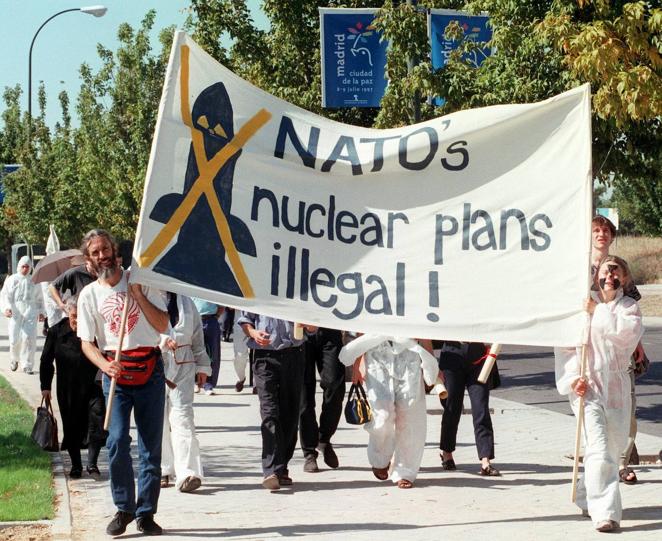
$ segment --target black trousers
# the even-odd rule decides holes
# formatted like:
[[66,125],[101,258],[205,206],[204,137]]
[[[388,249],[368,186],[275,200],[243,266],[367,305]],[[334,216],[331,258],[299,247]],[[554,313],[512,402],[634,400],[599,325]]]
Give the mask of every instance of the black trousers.
[[475,440],[479,459],[485,458],[494,459],[494,433],[489,408],[489,389],[488,384],[481,384],[477,380],[482,367],[482,363],[475,365],[458,355],[442,353],[439,363],[445,378],[445,384],[448,391],[448,398],[441,401],[444,409],[441,424],[440,449],[447,452],[455,452],[457,431],[462,412],[464,392],[466,387],[470,399],[473,420]]
[[283,475],[288,472],[288,462],[292,458],[296,444],[301,394],[305,364],[303,346],[274,351],[255,349],[253,370],[255,387],[257,388],[260,406],[262,443],[262,466],[265,477],[272,474]]
[[[337,359],[342,346],[342,336],[340,330],[321,328],[315,334],[308,337],[304,345],[305,357],[304,387],[301,397],[301,405],[299,425],[300,445],[305,456],[312,454],[317,457],[316,449],[319,443],[328,443],[336,431],[342,414],[342,406],[346,389],[345,382],[345,366]],[[318,426],[316,415],[316,403],[315,399],[316,389],[316,370],[320,375],[320,385],[323,391],[321,412]]]
[[228,337],[232,333],[235,316],[235,310],[231,308],[226,307],[223,313],[220,317],[220,329],[222,337]]

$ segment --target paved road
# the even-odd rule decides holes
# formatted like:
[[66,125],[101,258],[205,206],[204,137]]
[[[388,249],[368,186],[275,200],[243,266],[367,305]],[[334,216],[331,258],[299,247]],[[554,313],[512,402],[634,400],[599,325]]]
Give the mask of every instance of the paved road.
[[[554,362],[551,348],[516,346],[504,346],[498,362],[503,387],[492,392],[494,396],[570,415],[568,401],[557,393],[554,380]],[[646,330],[643,340],[643,344],[651,363],[648,373],[637,380],[637,417],[639,421],[639,432],[662,437],[662,322],[657,318],[650,323],[646,319]],[[649,450],[639,449],[644,454]]]
[[[576,420],[565,414],[493,397],[497,463],[504,476],[491,479],[479,476],[471,419],[465,416],[458,429],[457,472],[442,471],[438,453],[440,406],[437,397],[427,396],[427,441],[421,470],[413,490],[398,490],[391,482],[380,483],[372,476],[366,455],[367,434],[362,428],[341,423],[334,440],[342,466],[334,471],[322,465],[320,473],[304,474],[302,454],[298,447],[290,466],[295,485],[274,494],[261,488],[259,413],[257,397],[247,388],[241,393],[235,393],[232,364],[226,360],[221,363],[221,385],[215,396],[195,395],[195,417],[205,471],[204,485],[193,494],[181,494],[171,487],[161,491],[157,518],[171,540],[213,539],[252,540],[306,538],[318,541],[427,541],[431,539],[510,541],[514,539],[556,541],[590,541],[599,537],[586,519],[582,519],[569,497],[572,462],[566,458],[572,451]],[[76,481],[63,476],[70,466],[66,453],[59,453],[65,465],[55,468],[56,481],[67,485],[58,514],[68,526],[67,533],[56,534],[57,520],[52,525],[53,538],[79,541],[109,539],[103,532],[114,511],[107,479],[107,452],[103,450],[99,461],[103,479],[96,481],[86,475]],[[654,464],[637,467],[640,484],[621,488],[625,504],[622,531],[628,540],[657,541],[662,531],[662,507],[659,502],[662,469]],[[527,393],[543,402],[547,399],[526,387],[540,385],[554,402],[559,400],[550,384],[541,383],[551,374],[549,352],[512,350],[502,362],[505,386],[499,393],[511,393],[519,400],[527,399]],[[0,339],[0,371],[33,407],[39,402],[38,376],[9,371],[5,339]],[[662,437],[642,434],[637,438],[642,452],[651,453],[662,448]],[[142,538],[131,523],[123,539]],[[231,344],[223,343],[222,359],[231,359]],[[6,336],[6,325],[0,321],[0,335]],[[136,433],[132,431],[135,458]]]

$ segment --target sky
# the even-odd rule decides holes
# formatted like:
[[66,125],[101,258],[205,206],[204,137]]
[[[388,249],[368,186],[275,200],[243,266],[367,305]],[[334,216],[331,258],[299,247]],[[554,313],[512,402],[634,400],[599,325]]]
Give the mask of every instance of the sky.
[[[75,105],[81,82],[79,74],[80,65],[84,62],[89,64],[95,72],[101,65],[97,52],[98,42],[115,52],[119,44],[116,37],[119,24],[126,22],[136,29],[149,9],[156,9],[156,18],[151,37],[152,47],[159,49],[158,34],[162,28],[171,25],[181,28],[187,16],[188,0],[84,0],[80,3],[76,0],[0,0],[0,18],[3,22],[0,34],[0,91],[4,92],[5,87],[20,84],[23,91],[21,107],[27,111],[28,66],[30,42],[41,24],[57,12],[67,9],[101,4],[109,8],[105,15],[99,18],[79,12],[72,12],[59,15],[44,26],[35,41],[32,56],[32,104],[33,116],[38,113],[37,89],[41,80],[45,83],[47,96],[46,123],[52,127],[61,118],[57,95],[65,89],[70,97],[72,115],[76,116]],[[257,13],[259,0],[249,0],[248,5]],[[4,110],[4,102],[0,102],[0,110]]]

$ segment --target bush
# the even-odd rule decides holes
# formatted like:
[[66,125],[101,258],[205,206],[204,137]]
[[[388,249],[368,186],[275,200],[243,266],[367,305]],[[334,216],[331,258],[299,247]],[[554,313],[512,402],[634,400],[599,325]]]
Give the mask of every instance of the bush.
[[617,237],[609,252],[624,258],[628,263],[636,284],[641,284],[662,283],[662,238],[654,237],[647,237],[626,236],[622,237]]

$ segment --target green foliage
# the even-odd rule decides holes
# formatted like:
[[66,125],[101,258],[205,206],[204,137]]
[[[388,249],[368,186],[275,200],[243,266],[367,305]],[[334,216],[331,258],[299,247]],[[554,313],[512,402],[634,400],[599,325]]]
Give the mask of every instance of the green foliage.
[[[317,0],[265,0],[261,5],[270,22],[268,29],[257,29],[245,0],[191,0],[188,27],[194,37],[211,55],[246,80],[268,92],[312,112],[352,125],[385,128],[406,125],[459,110],[505,103],[535,102],[589,81],[593,90],[593,136],[594,176],[599,185],[611,188],[624,220],[641,233],[662,234],[660,172],[662,168],[660,124],[662,113],[662,11],[659,1],[559,0],[421,0],[415,2],[384,0],[321,1]],[[4,128],[0,133],[0,161],[23,163],[23,170],[7,179],[7,198],[1,222],[10,235],[44,243],[50,223],[54,223],[63,244],[76,245],[83,232],[94,226],[106,227],[120,237],[132,237],[137,223],[143,184],[172,33],[162,33],[160,53],[153,53],[147,36],[154,23],[154,12],[148,13],[137,31],[125,24],[118,29],[120,48],[114,52],[99,46],[102,68],[94,74],[88,66],[81,67],[82,89],[76,105],[81,127],[71,128],[68,98],[61,95],[62,120],[52,132],[43,123],[45,93],[40,89],[39,115],[28,124],[19,107],[20,88],[5,90]],[[378,7],[376,25],[390,45],[387,57],[388,86],[380,108],[322,109],[318,7]],[[489,13],[493,27],[492,55],[477,69],[462,59],[462,53],[483,45],[464,40],[460,26],[451,27],[447,32],[463,42],[443,70],[433,71],[430,63],[426,21],[426,8],[447,8]],[[446,102],[441,108],[427,104],[427,96],[442,96]]]
[[169,28],[162,31],[160,38],[160,52],[153,54],[148,34],[154,25],[155,12],[149,11],[136,31],[125,23],[118,28],[119,49],[115,52],[98,45],[98,53],[103,63],[96,74],[86,64],[81,67],[82,86],[77,105],[80,127],[72,129],[68,95],[60,94],[62,120],[52,133],[44,123],[45,93],[40,89],[40,113],[30,124],[29,133],[26,117],[22,121],[18,104],[20,89],[8,89],[5,93],[6,111],[2,114],[5,125],[0,142],[0,152],[23,165],[19,171],[7,177],[3,222],[13,237],[36,243],[45,243],[50,222],[54,224],[62,245],[77,246],[82,235],[93,227],[104,227],[120,238],[132,238],[137,224],[144,181],[173,30]]
[[48,454],[40,449],[30,438],[35,413],[17,394],[4,378],[0,377],[0,521],[7,521],[53,519],[54,513],[54,490],[52,484],[51,462]]

